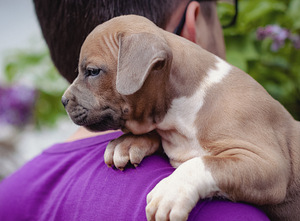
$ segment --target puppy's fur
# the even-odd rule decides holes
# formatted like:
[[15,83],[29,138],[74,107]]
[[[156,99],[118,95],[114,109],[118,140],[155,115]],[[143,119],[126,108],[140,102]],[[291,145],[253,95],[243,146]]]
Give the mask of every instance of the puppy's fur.
[[97,27],[86,39],[81,49],[78,77],[64,94],[63,102],[69,115],[74,122],[95,131],[121,128],[123,131],[130,132],[111,142],[108,146],[104,156],[106,163],[122,169],[129,162],[138,165],[143,158],[157,150],[161,140],[163,148],[173,166],[177,167],[174,173],[162,181],[148,194],[146,211],[148,219],[167,220],[184,220],[200,198],[220,195],[234,201],[243,201],[260,205],[272,220],[298,220],[300,215],[300,124],[250,76],[189,41],[161,29],[145,18],[131,15],[115,18]]

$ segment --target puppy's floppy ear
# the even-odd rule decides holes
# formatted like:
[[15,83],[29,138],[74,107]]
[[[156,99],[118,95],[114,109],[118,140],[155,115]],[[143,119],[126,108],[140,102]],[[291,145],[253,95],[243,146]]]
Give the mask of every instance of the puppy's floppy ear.
[[119,49],[118,62],[116,84],[116,88],[119,93],[125,95],[129,95],[134,93],[140,89],[144,83],[144,82],[153,69],[155,69],[161,65],[161,64],[165,64],[170,56],[171,52],[170,48],[165,41],[161,38],[153,34],[147,33],[140,33],[136,34],[132,34],[128,36],[120,36],[119,41]]

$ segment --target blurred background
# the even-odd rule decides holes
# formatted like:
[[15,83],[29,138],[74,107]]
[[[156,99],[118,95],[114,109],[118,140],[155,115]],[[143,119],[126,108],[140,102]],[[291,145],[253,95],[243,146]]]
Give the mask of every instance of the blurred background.
[[[14,171],[26,162],[54,143],[62,142],[70,136],[77,128],[67,116],[60,102],[63,91],[67,88],[68,84],[57,72],[51,61],[48,51],[40,31],[31,0],[0,0],[0,124],[1,128],[0,139],[0,180]],[[225,41],[227,49],[227,61],[248,73],[264,86],[269,93],[286,107],[296,120],[300,120],[300,0],[238,0],[238,17],[235,25],[224,29]],[[223,26],[229,24],[234,16],[236,11],[232,0],[218,1],[218,12]]]
[[11,173],[52,144],[66,140],[77,128],[69,119],[60,101],[63,91],[67,88],[68,84],[57,72],[51,61],[46,45],[43,39],[35,13],[33,4],[31,0],[0,0],[0,28],[1,32],[0,37],[0,124],[1,128],[0,139],[0,180]]

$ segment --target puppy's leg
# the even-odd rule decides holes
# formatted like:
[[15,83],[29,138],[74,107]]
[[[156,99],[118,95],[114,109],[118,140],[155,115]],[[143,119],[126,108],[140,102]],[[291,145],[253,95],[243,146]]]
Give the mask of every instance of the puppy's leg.
[[146,212],[148,220],[186,220],[190,212],[197,203],[199,199],[216,195],[220,195],[235,201],[243,201],[259,205],[270,204],[277,204],[283,202],[286,196],[287,187],[290,179],[290,174],[288,161],[280,153],[269,151],[270,152],[260,151],[256,147],[251,148],[244,142],[239,142],[235,142],[245,144],[240,148],[230,148],[225,151],[214,156],[209,156],[197,157],[187,161],[182,164],[176,169],[174,173],[157,184],[147,197],[147,203]]
[[245,153],[248,151],[241,151],[235,152],[234,150],[226,156],[207,156],[203,157],[203,161],[208,169],[212,174],[218,186],[223,194],[233,201],[243,201],[258,205],[274,204],[278,204],[283,202],[286,196],[288,186],[290,181],[291,175],[290,165],[286,159],[278,154],[270,153],[264,153],[264,155],[257,155],[253,153]]
[[161,141],[160,136],[155,132],[157,131],[153,131],[146,134],[140,135],[134,135],[130,133],[122,135],[118,138],[111,141],[108,145],[105,151],[104,156],[105,163],[110,167],[114,165],[117,169],[123,170],[127,163],[129,162],[135,166],[138,166],[144,157],[152,154],[158,150],[160,146]]
[[212,193],[218,192],[219,190],[210,172],[206,168],[200,156],[187,161],[182,164],[168,177],[159,182],[147,196],[147,201],[146,214],[148,220],[167,221],[165,220],[178,221],[187,220],[189,214],[200,198],[206,197]]

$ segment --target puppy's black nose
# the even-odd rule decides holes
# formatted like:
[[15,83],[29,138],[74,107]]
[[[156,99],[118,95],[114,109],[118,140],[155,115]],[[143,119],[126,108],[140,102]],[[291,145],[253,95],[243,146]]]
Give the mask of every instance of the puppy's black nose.
[[64,96],[63,96],[61,100],[62,103],[64,107],[66,107],[69,101],[69,99]]

